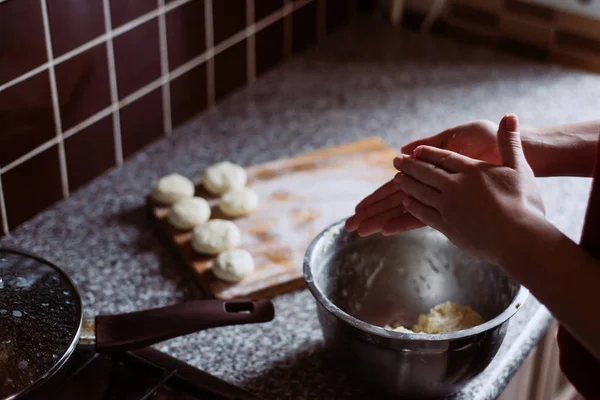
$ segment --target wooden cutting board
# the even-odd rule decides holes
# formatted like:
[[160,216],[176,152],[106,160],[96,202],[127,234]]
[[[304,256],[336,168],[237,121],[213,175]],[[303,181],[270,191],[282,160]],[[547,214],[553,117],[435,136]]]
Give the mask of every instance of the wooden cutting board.
[[[170,226],[167,221],[168,208],[154,204],[148,196],[148,204],[152,218],[156,220],[158,227],[192,273],[193,278],[209,296],[221,299],[248,297],[256,298],[271,297],[305,287],[302,270],[304,253],[314,237],[329,225],[353,214],[354,208],[359,201],[393,176],[395,172],[391,163],[396,153],[379,138],[369,138],[363,140],[294,157],[279,160],[247,168],[249,186],[257,192],[261,201],[259,209],[249,216],[233,219],[242,232],[242,248],[247,249],[253,256],[256,267],[252,274],[239,283],[224,282],[215,277],[211,270],[214,257],[198,254],[192,248],[190,242],[191,232],[180,231]],[[212,206],[212,218],[225,218],[216,207],[218,199],[208,193],[202,186],[198,184],[195,195],[205,197]]]

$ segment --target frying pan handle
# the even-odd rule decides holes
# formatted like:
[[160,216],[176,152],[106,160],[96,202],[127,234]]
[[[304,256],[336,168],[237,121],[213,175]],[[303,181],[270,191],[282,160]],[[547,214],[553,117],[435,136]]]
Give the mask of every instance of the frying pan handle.
[[97,351],[111,352],[132,350],[142,348],[172,338],[209,328],[231,325],[266,322],[271,321],[274,317],[274,306],[270,300],[260,300],[256,301],[238,299],[234,300],[194,300],[171,306],[119,315],[99,316],[95,317],[96,335],[96,347]]

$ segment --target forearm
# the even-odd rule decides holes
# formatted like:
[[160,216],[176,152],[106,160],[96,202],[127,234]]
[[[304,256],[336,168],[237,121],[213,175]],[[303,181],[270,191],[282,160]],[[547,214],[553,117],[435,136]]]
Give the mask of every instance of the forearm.
[[514,246],[516,250],[501,261],[501,265],[512,275],[526,286],[551,312],[596,358],[600,359],[600,321],[597,306],[600,294],[600,262],[592,257],[579,246],[565,236],[548,222],[540,223],[536,221],[522,229],[523,235]]
[[600,120],[548,128],[530,129],[522,129],[522,138],[525,155],[536,176],[540,177],[549,176],[581,176],[588,177],[592,175],[596,153],[596,147],[600,131]]

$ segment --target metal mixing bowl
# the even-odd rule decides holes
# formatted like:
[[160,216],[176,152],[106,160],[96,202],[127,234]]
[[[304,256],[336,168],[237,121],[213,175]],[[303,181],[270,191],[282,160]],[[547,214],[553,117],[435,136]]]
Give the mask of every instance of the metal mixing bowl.
[[[529,296],[526,289],[503,273],[500,268],[469,256],[449,242],[445,236],[429,228],[424,228],[388,237],[378,235],[362,238],[355,234],[346,232],[342,221],[331,226],[316,237],[307,250],[304,262],[304,276],[309,289],[317,301],[318,315],[327,347],[334,353],[337,361],[359,380],[380,392],[402,397],[443,396],[457,391],[491,362],[504,338],[509,320]],[[484,324],[462,331],[436,335],[399,333],[381,328],[391,322],[410,327],[416,322],[420,314],[445,301],[452,301],[473,307],[486,320]]]

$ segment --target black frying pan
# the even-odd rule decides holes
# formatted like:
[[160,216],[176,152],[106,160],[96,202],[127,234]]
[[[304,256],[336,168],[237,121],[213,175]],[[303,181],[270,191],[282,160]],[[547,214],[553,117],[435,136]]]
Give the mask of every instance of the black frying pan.
[[0,399],[5,400],[40,394],[42,384],[50,384],[57,379],[66,371],[69,360],[77,347],[92,346],[99,352],[119,352],[141,348],[168,339],[213,327],[271,321],[274,316],[274,305],[268,300],[251,301],[247,300],[199,300],[186,302],[172,306],[119,315],[83,318],[81,299],[76,287],[67,275],[60,269],[44,259],[16,250],[0,249]]

